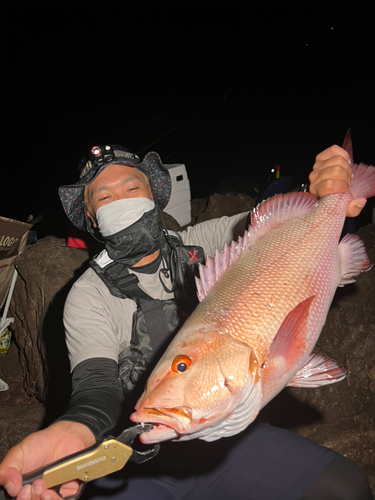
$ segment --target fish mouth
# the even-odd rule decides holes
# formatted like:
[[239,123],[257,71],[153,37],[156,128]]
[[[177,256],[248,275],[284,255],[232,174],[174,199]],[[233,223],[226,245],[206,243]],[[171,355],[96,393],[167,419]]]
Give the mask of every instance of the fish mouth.
[[158,408],[143,408],[138,410],[130,416],[131,420],[138,423],[150,423],[160,430],[161,427],[173,429],[178,434],[185,434],[192,420],[192,412],[191,408],[185,407],[181,407],[165,408],[162,407]]

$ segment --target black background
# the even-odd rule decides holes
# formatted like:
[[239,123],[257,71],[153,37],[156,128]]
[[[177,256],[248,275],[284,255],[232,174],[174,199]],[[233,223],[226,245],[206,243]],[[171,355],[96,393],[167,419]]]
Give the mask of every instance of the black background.
[[348,127],[352,127],[355,160],[375,164],[374,31],[375,3],[343,0],[306,2],[277,2],[249,0],[226,2],[124,2],[20,2],[2,6],[2,108],[1,215],[25,221],[29,214],[45,216],[44,231],[59,234],[65,231],[67,224],[57,194],[57,186],[76,182],[78,161],[95,144],[120,143],[142,155],[151,150],[157,151],[166,163],[186,163],[193,197],[207,196],[223,177],[238,174],[262,184],[275,163],[280,163],[282,175],[308,174],[317,153],[334,143],[341,144]]

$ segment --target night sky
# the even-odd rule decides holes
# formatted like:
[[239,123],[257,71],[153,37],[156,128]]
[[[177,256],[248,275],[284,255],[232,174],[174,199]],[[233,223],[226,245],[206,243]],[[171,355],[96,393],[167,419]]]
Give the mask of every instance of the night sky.
[[280,163],[282,175],[307,175],[317,153],[334,143],[341,144],[347,130],[351,126],[355,160],[375,164],[375,70],[374,1],[320,0],[313,2],[276,2],[249,0],[226,2],[136,2],[102,2],[100,9],[94,2],[79,2],[74,6],[66,2],[14,2],[2,8],[2,103],[2,116],[6,131],[2,133],[1,215],[25,221],[29,214],[46,216],[41,231],[62,235],[68,226],[57,195],[58,185],[76,182],[78,161],[96,144],[119,143],[143,156],[147,151],[156,150],[165,163],[186,163],[193,197],[208,196],[223,177],[237,174],[262,185],[273,165]]

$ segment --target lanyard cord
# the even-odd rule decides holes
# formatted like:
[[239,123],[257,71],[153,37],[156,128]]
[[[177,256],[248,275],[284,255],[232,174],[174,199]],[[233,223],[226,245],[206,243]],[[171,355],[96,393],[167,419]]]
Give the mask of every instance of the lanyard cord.
[[[169,260],[169,268],[166,260],[162,254],[162,259],[165,267],[160,270],[159,275],[160,280],[163,287],[166,292],[171,293],[175,291],[179,285],[183,292],[184,296],[186,296],[184,285],[184,270],[178,246],[169,235],[166,227],[164,221],[160,207],[158,205],[158,211],[163,231],[166,239],[171,249]],[[169,289],[163,281],[161,276],[162,274],[167,278],[170,276],[172,287]]]

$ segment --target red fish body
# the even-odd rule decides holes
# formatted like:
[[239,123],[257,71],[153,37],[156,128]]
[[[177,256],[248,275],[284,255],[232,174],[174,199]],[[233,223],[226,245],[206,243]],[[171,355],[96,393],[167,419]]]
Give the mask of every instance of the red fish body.
[[370,264],[361,240],[356,235],[348,235],[339,242],[348,205],[354,197],[362,196],[369,197],[375,195],[375,168],[362,165],[353,166],[354,180],[349,193],[329,195],[318,201],[313,195],[306,193],[294,193],[277,196],[263,203],[253,212],[250,228],[240,240],[208,260],[197,283],[198,296],[202,301],[173,340],[149,378],[145,392],[136,405],[136,411],[131,417],[134,422],[148,422],[157,424],[152,431],[142,434],[142,442],[149,443],[171,439],[187,440],[199,437],[208,441],[240,432],[255,419],[260,409],[287,385],[314,387],[343,380],[345,372],[332,361],[311,354],[320,334],[337,287],[353,282],[353,277],[369,269]]

